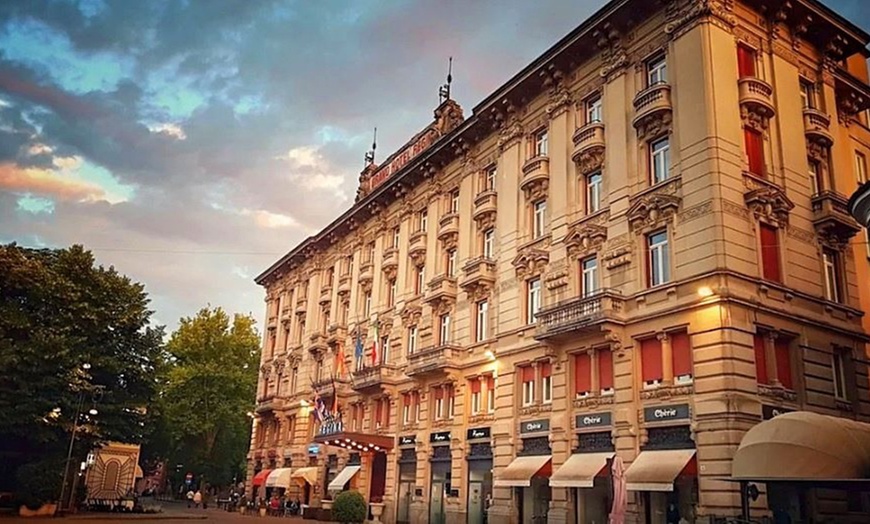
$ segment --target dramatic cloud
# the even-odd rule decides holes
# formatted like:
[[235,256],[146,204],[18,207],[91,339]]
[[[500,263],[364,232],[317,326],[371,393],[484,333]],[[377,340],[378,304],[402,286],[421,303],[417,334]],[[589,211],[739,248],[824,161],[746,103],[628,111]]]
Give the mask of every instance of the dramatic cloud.
[[[480,2],[455,1],[316,2],[285,0],[212,0],[135,2],[126,0],[5,0],[0,3],[0,241],[37,246],[62,246],[80,242],[94,250],[100,262],[112,265],[148,285],[158,321],[172,325],[206,303],[263,316],[262,292],[251,279],[300,241],[318,230],[351,205],[363,156],[370,144],[372,127],[379,127],[379,158],[383,158],[429,122],[449,56],[454,57],[454,97],[468,110],[603,4],[604,0],[531,2],[516,0]],[[862,0],[827,0],[829,4],[864,27],[870,26],[867,3]]]

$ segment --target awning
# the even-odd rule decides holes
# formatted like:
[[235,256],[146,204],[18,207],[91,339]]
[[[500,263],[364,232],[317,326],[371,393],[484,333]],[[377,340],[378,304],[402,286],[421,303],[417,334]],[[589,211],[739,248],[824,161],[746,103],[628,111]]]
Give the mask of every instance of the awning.
[[346,483],[362,468],[358,464],[353,466],[347,466],[340,472],[338,474],[328,486],[327,491],[341,491]]
[[384,451],[388,451],[394,447],[396,438],[392,436],[352,432],[341,430],[325,434],[321,433],[314,437],[314,442],[327,445],[341,447],[348,449],[352,452]]
[[754,426],[744,436],[734,456],[732,464],[732,479],[737,480],[763,480],[767,479],[785,481],[792,480],[835,481],[867,479],[870,472],[870,424],[803,411],[797,411],[783,414]]
[[144,474],[142,469],[138,464],[135,468],[135,472],[134,477],[136,479],[143,478]]
[[546,466],[550,464],[552,455],[537,455],[535,456],[524,456],[515,458],[493,483],[494,487],[529,487],[531,478],[537,474]]
[[270,469],[263,469],[254,476],[252,480],[252,485],[255,487],[264,485],[271,471]]
[[298,484],[302,485],[306,482],[312,486],[317,484],[318,472],[318,467],[303,467],[292,472],[291,476]]
[[277,468],[269,474],[265,482],[265,487],[272,488],[270,487],[281,488],[288,488],[290,484],[291,474],[292,473],[291,468]]
[[669,492],[674,490],[673,482],[695,455],[695,449],[682,449],[680,450],[666,450],[642,451],[625,471],[626,489],[633,491],[662,491]]
[[552,487],[561,487],[592,488],[594,483],[594,479],[607,465],[607,461],[614,456],[614,452],[604,452],[600,453],[578,453],[571,455],[567,461],[553,473],[548,484]]

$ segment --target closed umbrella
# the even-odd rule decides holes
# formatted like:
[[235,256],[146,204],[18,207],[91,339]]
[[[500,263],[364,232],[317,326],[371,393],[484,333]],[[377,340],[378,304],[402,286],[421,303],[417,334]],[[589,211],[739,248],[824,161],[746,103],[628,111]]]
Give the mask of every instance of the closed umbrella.
[[611,469],[613,490],[613,503],[610,514],[610,524],[624,524],[627,504],[627,494],[624,465],[620,456],[615,456],[612,461]]

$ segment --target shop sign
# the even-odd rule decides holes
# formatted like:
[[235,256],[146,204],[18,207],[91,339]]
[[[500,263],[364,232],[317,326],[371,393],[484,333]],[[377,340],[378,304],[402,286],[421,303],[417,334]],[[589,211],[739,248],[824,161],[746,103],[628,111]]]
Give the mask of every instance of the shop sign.
[[786,413],[792,412],[793,410],[788,408],[778,407],[762,404],[762,416],[763,420],[769,420]]
[[398,439],[398,445],[401,446],[414,445],[416,442],[416,437],[415,435],[413,436],[399,436]]
[[690,418],[689,404],[680,404],[678,405],[648,407],[644,408],[644,422],[659,422],[686,419]]
[[581,415],[576,415],[575,424],[577,429],[593,428],[605,426],[610,426],[612,423],[612,414],[609,412],[598,413]]
[[520,423],[520,433],[531,433],[544,432],[549,431],[550,425],[549,419],[543,419],[540,420],[525,422]]
[[488,426],[484,428],[473,428],[467,430],[467,440],[482,439],[489,439],[491,436],[491,430]]
[[434,142],[438,135],[437,131],[430,129],[425,132],[413,142],[409,144],[394,155],[386,164],[381,166],[371,176],[369,180],[369,191],[381,184],[397,172],[409,162],[425,150]]
[[320,448],[321,447],[317,444],[312,444],[308,446],[308,453],[311,455],[315,455],[319,454]]
[[430,443],[449,443],[451,436],[450,431],[446,432],[439,432],[430,434]]
[[318,436],[326,436],[341,433],[344,431],[343,422],[334,419],[332,420],[328,420],[323,422],[320,427],[318,431]]

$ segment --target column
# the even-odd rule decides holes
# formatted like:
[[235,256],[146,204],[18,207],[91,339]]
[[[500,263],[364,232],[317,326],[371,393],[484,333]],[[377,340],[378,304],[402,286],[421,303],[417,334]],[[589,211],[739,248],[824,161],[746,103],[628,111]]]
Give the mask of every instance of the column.
[[661,343],[661,354],[663,378],[663,385],[673,385],[674,381],[673,372],[673,354],[670,339],[668,333],[659,333],[657,336]]
[[777,336],[775,331],[765,332],[764,339],[764,346],[766,365],[769,383],[772,385],[780,385],[776,363],[775,344]]

